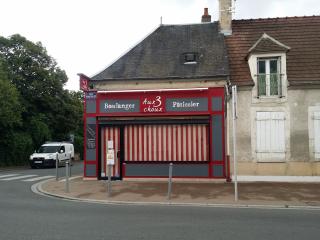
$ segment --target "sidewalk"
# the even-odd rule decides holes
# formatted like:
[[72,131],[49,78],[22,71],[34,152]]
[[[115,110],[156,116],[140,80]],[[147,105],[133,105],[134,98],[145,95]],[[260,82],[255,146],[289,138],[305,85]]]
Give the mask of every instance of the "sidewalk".
[[128,203],[132,204],[155,203],[167,204],[216,205],[282,207],[305,207],[320,208],[320,183],[266,183],[262,182],[248,183],[238,183],[239,195],[239,200],[236,204],[234,200],[234,187],[233,183],[205,181],[173,181],[172,188],[172,192],[170,201],[167,199],[168,185],[167,181],[155,181],[148,179],[137,181],[128,180],[112,182],[112,195],[108,198],[106,181],[88,180],[83,180],[81,176],[70,181],[70,193],[65,193],[65,182],[52,179],[45,182],[38,186],[38,190],[43,193],[60,197],[87,201],[111,203]]

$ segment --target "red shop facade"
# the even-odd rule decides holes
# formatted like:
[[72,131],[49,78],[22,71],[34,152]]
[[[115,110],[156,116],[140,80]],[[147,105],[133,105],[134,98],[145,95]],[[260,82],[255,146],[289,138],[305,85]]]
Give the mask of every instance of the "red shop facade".
[[111,142],[115,155],[115,161],[111,173],[112,179],[119,180],[126,178],[168,178],[169,163],[173,163],[173,177],[178,178],[228,178],[228,168],[226,159],[225,140],[225,99],[223,87],[210,88],[154,90],[114,91],[85,91],[84,130],[84,178],[107,179],[107,149]]

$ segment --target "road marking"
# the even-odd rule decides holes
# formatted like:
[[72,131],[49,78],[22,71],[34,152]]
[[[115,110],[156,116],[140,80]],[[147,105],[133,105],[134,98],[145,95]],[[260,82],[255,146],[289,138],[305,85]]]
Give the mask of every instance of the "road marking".
[[8,181],[21,179],[25,178],[39,176],[37,175],[24,175],[20,176],[7,178],[4,178],[0,179],[2,181]]
[[[73,180],[74,179],[82,177],[80,176],[76,176],[74,177],[70,177],[69,180]],[[67,180],[65,178],[59,181],[60,182],[65,182]]]
[[16,176],[20,174],[6,174],[4,175],[0,175],[0,179],[1,178],[11,177]]
[[29,179],[23,180],[21,181],[26,182],[31,182],[40,180],[49,178],[53,178],[55,176],[48,175],[47,176],[43,176]]

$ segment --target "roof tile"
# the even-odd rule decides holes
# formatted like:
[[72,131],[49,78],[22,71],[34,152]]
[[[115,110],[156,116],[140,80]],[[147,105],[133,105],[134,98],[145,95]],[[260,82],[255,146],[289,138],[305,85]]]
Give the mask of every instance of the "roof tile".
[[[162,25],[158,28],[141,42],[111,65],[101,72],[90,79],[95,80],[115,80],[120,79],[124,80],[145,79],[159,79],[196,78],[225,76],[229,76],[229,67],[226,47],[223,35],[219,33],[218,23],[213,23],[184,25]],[[198,57],[196,64],[184,64],[183,53],[196,53]]]
[[[296,17],[276,18],[260,19],[238,20],[232,20],[233,35],[227,37],[226,40],[228,50],[230,71],[231,75],[231,81],[238,84],[243,82],[252,81],[248,65],[246,58],[248,51],[264,32],[283,44],[291,48],[287,53],[287,75],[289,81],[304,81],[315,82],[320,80],[320,16],[310,16],[308,17]],[[261,50],[262,53],[266,46]]]

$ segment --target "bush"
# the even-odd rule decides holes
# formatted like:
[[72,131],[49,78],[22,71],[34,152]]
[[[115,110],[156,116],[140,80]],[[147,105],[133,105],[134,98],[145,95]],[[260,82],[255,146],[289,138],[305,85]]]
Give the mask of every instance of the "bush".
[[34,150],[34,148],[32,138],[28,133],[22,132],[14,132],[11,137],[9,141],[9,145],[7,147],[7,151],[6,151],[10,161],[6,163],[8,164],[6,165],[26,165],[28,164],[30,153],[31,155]]

